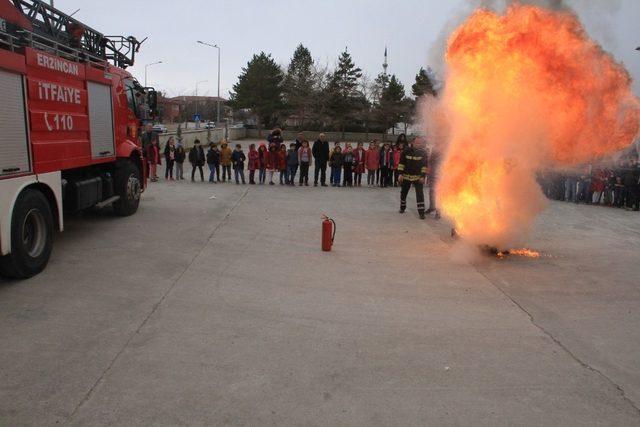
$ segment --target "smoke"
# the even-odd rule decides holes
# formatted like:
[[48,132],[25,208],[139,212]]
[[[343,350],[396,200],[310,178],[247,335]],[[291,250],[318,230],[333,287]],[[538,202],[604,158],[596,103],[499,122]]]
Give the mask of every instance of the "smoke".
[[[455,31],[449,40],[446,56],[446,76],[444,93],[436,100],[425,101],[421,107],[428,137],[444,155],[437,192],[443,213],[453,221],[459,234],[467,241],[507,249],[524,244],[536,216],[547,206],[536,179],[537,171],[549,168],[569,168],[629,147],[640,128],[639,103],[630,90],[630,78],[625,69],[588,37],[575,14],[568,9],[564,1],[535,1],[548,7],[510,5],[503,14],[481,8]],[[499,2],[485,2],[494,6]]]

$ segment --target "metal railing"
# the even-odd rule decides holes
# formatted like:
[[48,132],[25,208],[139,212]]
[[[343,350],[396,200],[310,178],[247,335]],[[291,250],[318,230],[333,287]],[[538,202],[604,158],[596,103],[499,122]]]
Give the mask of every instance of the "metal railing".
[[141,43],[133,37],[111,36],[106,36],[70,16],[63,13],[40,0],[12,0],[13,4],[33,25],[33,33],[22,29],[15,30],[19,39],[30,39],[31,44],[35,41],[46,49],[54,49],[55,54],[69,55],[67,54],[79,55],[80,60],[87,59],[93,62],[97,60],[110,62],[117,66],[123,68],[133,65]]

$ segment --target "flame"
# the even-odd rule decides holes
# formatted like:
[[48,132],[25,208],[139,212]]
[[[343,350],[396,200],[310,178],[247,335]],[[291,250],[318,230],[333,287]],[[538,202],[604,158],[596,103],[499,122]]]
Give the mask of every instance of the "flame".
[[524,248],[522,249],[511,249],[507,252],[498,252],[497,256],[502,259],[508,256],[517,256],[536,259],[542,256],[539,252]]
[[588,37],[575,14],[568,11],[553,11],[539,7],[514,4],[503,15],[487,10],[478,10],[450,37],[446,56],[447,72],[444,92],[440,98],[427,103],[424,110],[427,133],[438,149],[444,152],[437,192],[443,213],[452,220],[459,235],[473,243],[490,245],[502,249],[522,244],[536,217],[546,207],[546,201],[536,181],[536,173],[545,168],[574,166],[628,147],[639,132],[639,101],[630,90],[631,81],[627,71]]

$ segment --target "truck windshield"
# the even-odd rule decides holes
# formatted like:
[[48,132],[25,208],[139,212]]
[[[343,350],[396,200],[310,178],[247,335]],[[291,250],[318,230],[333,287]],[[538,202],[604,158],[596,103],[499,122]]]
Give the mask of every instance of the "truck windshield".
[[129,108],[131,109],[140,120],[145,120],[149,119],[149,108],[146,101],[146,95],[143,88],[133,79],[125,79],[125,89]]

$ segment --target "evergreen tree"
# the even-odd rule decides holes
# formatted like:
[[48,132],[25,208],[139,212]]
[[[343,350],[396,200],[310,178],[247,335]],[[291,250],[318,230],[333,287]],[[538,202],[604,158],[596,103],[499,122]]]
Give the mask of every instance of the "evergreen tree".
[[344,126],[349,120],[354,118],[358,104],[358,100],[363,97],[358,90],[359,80],[362,76],[362,70],[355,66],[350,54],[345,50],[340,56],[336,70],[331,74],[327,88],[328,104],[328,112],[333,121],[339,125],[340,130],[344,131]]
[[248,108],[257,116],[259,129],[263,124],[266,128],[278,122],[279,115],[284,111],[283,92],[282,88],[284,77],[282,71],[270,55],[263,52],[254,56],[242,70],[237,82],[233,87],[233,91],[230,95],[230,103],[235,109]]
[[389,85],[389,76],[384,73],[380,73],[373,82],[372,87],[372,91],[373,101],[375,104],[379,104],[381,98],[383,93]]
[[315,76],[313,59],[309,50],[301,44],[296,49],[289,65],[287,74],[284,81],[284,95],[287,106],[292,113],[296,115],[301,122],[301,127],[304,126],[304,120],[308,117],[314,101],[314,96]]
[[435,87],[435,80],[431,69],[426,70],[423,68],[421,68],[415,78],[415,82],[412,86],[412,92],[415,97],[420,97],[426,94],[437,98],[437,91]]
[[384,124],[386,129],[405,119],[408,114],[407,107],[407,103],[405,100],[405,90],[403,85],[394,74],[389,78],[387,87],[382,92],[378,107],[378,113],[379,121]]

